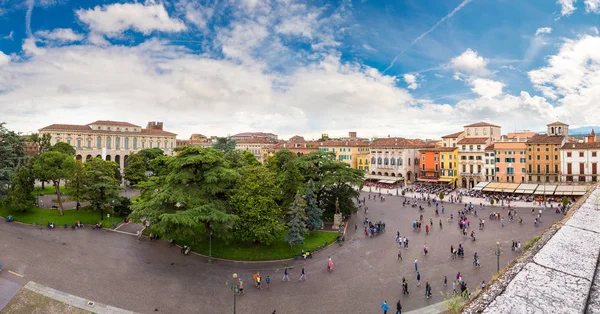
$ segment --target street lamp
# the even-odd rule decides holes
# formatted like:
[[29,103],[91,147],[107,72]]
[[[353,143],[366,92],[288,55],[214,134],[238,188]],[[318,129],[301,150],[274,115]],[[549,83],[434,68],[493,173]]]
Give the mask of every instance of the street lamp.
[[499,265],[500,267],[499,260],[501,251],[500,250],[500,244],[498,241],[496,244],[497,248],[496,248],[497,264],[497,273],[499,273]]
[[208,263],[212,263],[212,228],[209,233],[209,250]]
[[231,288],[233,292],[234,296],[234,304],[233,313],[235,314],[236,312],[236,299],[237,295],[239,292],[239,287],[237,279],[238,277],[237,273],[233,273],[232,277],[233,279]]

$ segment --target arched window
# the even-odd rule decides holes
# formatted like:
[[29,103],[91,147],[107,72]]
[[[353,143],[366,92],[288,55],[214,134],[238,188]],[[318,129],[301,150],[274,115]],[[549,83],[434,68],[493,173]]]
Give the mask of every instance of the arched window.
[[127,137],[125,138],[124,139],[124,147],[125,149],[129,149],[129,138]]
[[111,139],[112,138],[108,137],[106,139],[106,147],[107,149],[111,149]]
[[393,165],[395,165],[395,159],[393,158],[390,159],[390,164]]
[[137,138],[134,137],[133,140],[133,149],[137,149],[138,144],[137,142]]
[[384,165],[388,165],[389,163],[389,159],[386,157],[384,160]]
[[382,164],[382,159],[380,156],[377,160],[377,164],[380,165]]
[[415,165],[419,165],[419,159],[417,158],[415,158],[414,163]]
[[371,164],[375,164],[376,163],[376,159],[377,158],[373,157],[371,159]]
[[101,136],[98,136],[97,139],[97,149],[101,149],[102,147],[102,140]]
[[401,157],[399,157],[398,160],[398,165],[401,166],[402,166],[403,162]]
[[120,149],[121,140],[119,136],[118,135],[115,139],[115,147],[116,149]]
[[90,148],[91,150],[92,146],[92,139],[90,138],[88,138],[87,143],[87,148]]

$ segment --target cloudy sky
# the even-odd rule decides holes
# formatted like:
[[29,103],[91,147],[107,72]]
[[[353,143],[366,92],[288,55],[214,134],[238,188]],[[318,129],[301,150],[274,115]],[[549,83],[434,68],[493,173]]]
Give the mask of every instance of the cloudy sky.
[[0,0],[0,122],[6,122],[9,128],[28,133],[53,123],[84,124],[100,119],[124,121],[145,125],[147,121],[163,121],[166,129],[186,138],[192,133],[223,135],[246,131],[274,132],[285,138],[297,134],[312,138],[324,133],[337,137],[356,130],[360,136],[395,136],[433,138],[460,130],[462,125],[483,120],[502,125],[504,132],[523,129],[544,130],[544,125],[558,119],[575,127],[600,124],[600,0],[408,0],[396,1],[378,0],[306,1],[284,0],[176,0],[136,2],[45,0]]

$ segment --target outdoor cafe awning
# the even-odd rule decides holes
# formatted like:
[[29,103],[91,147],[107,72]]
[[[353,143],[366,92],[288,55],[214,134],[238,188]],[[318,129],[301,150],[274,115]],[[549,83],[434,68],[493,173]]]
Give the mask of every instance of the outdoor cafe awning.
[[588,187],[586,186],[570,185],[561,185],[559,186],[558,186],[554,193],[554,195],[560,195],[569,196],[573,195],[577,196],[584,195],[587,191]]
[[489,183],[490,182],[479,182],[474,188],[473,186],[473,190],[479,191],[485,188]]
[[533,194],[537,188],[538,186],[538,184],[520,184],[518,188],[516,189],[514,193],[525,194]]
[[384,180],[379,180],[378,183],[391,184],[393,184],[400,180],[401,179],[392,179],[388,178]]
[[496,192],[508,193],[512,193],[518,188],[520,184],[516,183],[506,183],[501,186],[501,187],[496,189]]
[[487,185],[483,189],[484,192],[496,192],[496,189],[500,188],[502,184],[503,183],[493,182],[492,182]]
[[540,184],[542,185],[538,185],[538,187],[535,191],[534,194],[539,195],[553,195],[557,187],[557,185],[548,185]]

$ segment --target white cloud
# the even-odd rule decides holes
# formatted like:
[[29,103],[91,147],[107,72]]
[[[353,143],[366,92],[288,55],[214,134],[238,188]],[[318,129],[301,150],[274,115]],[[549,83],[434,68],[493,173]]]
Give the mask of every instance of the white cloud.
[[11,32],[7,35],[1,38],[4,39],[9,40],[13,40],[14,31],[9,31]]
[[502,90],[505,85],[502,83],[497,81],[486,79],[480,78],[472,80],[471,85],[473,86],[472,91],[478,94],[484,98],[492,98],[502,94]]
[[188,0],[179,0],[176,4],[177,11],[184,12],[185,20],[196,26],[201,29],[206,29],[208,23],[212,17],[214,13],[214,9],[210,7],[203,5],[196,1]]
[[404,80],[407,84],[407,88],[413,90],[417,89],[419,86],[419,84],[417,82],[417,78],[418,74],[404,74],[403,77]]
[[550,27],[540,27],[542,28],[538,28],[535,33],[535,36],[537,36],[541,34],[549,34],[551,33],[553,29]]
[[365,43],[365,44],[362,45],[363,49],[367,50],[368,51],[374,52],[378,50],[369,45]]
[[25,54],[30,56],[33,55],[40,55],[45,53],[45,49],[41,48],[38,47],[34,38],[31,37],[24,40],[22,45],[22,49]]
[[479,56],[477,52],[472,50],[473,49],[468,48],[465,52],[454,58],[450,60],[450,66],[458,75],[459,78],[462,75],[472,75],[485,76],[490,74],[487,68],[488,59]]
[[0,67],[1,67],[9,63],[11,59],[12,58],[8,55],[7,55],[1,51],[0,52]]
[[125,31],[131,29],[147,35],[154,31],[171,32],[179,32],[187,29],[184,23],[177,19],[169,17],[168,13],[163,4],[155,4],[127,3],[121,4],[117,3],[103,6],[97,6],[92,9],[87,10],[81,9],[76,11],[76,15],[80,21],[88,25],[91,31],[104,34],[110,37],[118,37]]
[[563,16],[567,16],[573,13],[576,9],[574,5],[574,3],[578,0],[558,0],[557,3],[558,4],[561,6],[561,15]]
[[58,28],[51,31],[45,30],[38,31],[35,33],[36,37],[52,41],[64,42],[81,41],[84,37],[84,36],[75,32],[69,28]]
[[592,12],[598,14],[600,14],[600,0],[585,0],[584,3],[585,3],[586,11],[587,12]]

